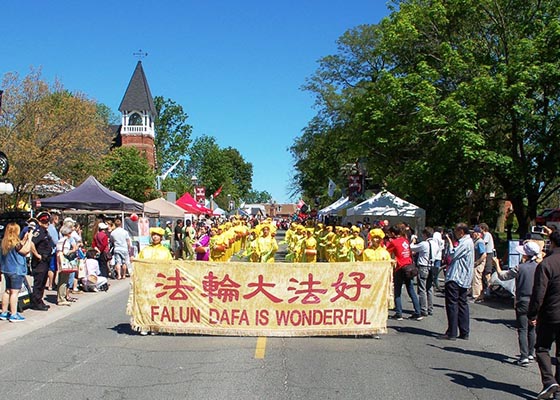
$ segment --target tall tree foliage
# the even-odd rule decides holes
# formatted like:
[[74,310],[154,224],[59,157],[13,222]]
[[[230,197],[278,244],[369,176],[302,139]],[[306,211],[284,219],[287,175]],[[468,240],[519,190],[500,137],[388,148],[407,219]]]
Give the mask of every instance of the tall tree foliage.
[[70,182],[81,182],[89,175],[99,171],[99,159],[109,151],[110,139],[106,123],[97,110],[97,104],[82,94],[68,92],[58,81],[51,85],[42,80],[40,70],[33,70],[23,78],[14,73],[9,73],[4,76],[2,84],[4,92],[0,117],[0,148],[9,156],[11,167],[8,177],[14,185],[13,205],[17,205],[21,199],[26,200],[43,176],[51,172]]
[[188,116],[184,111],[182,106],[170,99],[166,99],[161,96],[155,96],[154,101],[157,114],[155,122],[155,141],[157,157],[158,170],[158,174],[163,174],[176,162],[180,160],[182,161],[169,175],[163,182],[162,188],[166,191],[175,191],[182,194],[190,185],[190,177],[189,172],[192,168],[189,165],[188,154],[192,130],[192,126],[187,123]]
[[141,155],[135,147],[120,147],[115,149],[103,158],[103,164],[105,173],[101,179],[102,183],[111,189],[127,196],[139,202],[144,202],[158,196],[153,189],[154,185],[155,175],[146,158]]
[[245,197],[251,189],[252,181],[252,164],[245,161],[241,155],[237,150],[230,147],[223,149],[216,143],[215,138],[208,136],[203,136],[196,139],[189,150],[191,171],[198,179],[198,184],[205,187],[207,198],[221,188],[221,194],[215,199],[217,204],[224,209],[228,206],[228,196],[237,203]]
[[[436,221],[449,222],[468,217],[474,206],[484,211],[492,209],[491,193],[511,199],[522,232],[526,231],[529,221],[535,217],[539,204],[558,191],[557,173],[560,168],[560,155],[552,147],[560,138],[558,123],[559,75],[560,1],[484,0],[446,1],[405,0],[393,2],[393,13],[378,25],[361,26],[349,31],[339,39],[339,54],[322,58],[318,71],[309,79],[306,88],[316,93],[320,109],[319,124],[314,120],[292,148],[297,168],[296,179],[305,193],[317,190],[305,179],[335,174],[344,162],[356,157],[365,160],[369,172],[374,171],[387,187],[423,206]],[[328,152],[329,136],[336,139],[342,156],[337,166],[321,162],[314,173],[304,168]],[[309,150],[310,144],[321,148]]]

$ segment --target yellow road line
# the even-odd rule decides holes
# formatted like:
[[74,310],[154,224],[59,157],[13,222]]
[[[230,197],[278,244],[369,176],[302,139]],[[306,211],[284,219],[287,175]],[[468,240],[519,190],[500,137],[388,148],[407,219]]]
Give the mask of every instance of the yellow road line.
[[267,338],[265,337],[258,337],[255,352],[255,358],[258,359],[263,359],[265,355],[266,346],[266,342]]

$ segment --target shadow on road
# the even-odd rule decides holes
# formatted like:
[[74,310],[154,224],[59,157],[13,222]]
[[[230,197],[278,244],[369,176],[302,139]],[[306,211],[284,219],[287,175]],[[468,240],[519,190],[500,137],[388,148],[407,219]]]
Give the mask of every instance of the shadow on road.
[[495,325],[503,325],[511,329],[515,329],[517,328],[517,324],[515,320],[509,319],[498,319],[478,318],[472,318],[475,320],[479,322],[487,323]]
[[[479,374],[465,371],[459,371],[442,368],[432,368],[437,371],[449,371],[444,374],[450,378],[451,378],[451,382],[455,383],[464,387],[476,389],[488,389],[511,394],[518,398],[529,399],[533,399],[536,397],[537,393],[525,389],[517,385],[515,385],[489,380],[485,377]],[[462,348],[461,352],[465,351]]]
[[111,328],[109,328],[119,334],[133,335],[137,335],[137,332],[132,330],[130,324],[126,323],[121,323]]
[[431,337],[436,337],[440,335],[442,333],[438,332],[435,332],[420,328],[413,327],[407,326],[389,326],[386,328],[394,330],[400,333],[412,334],[417,335],[421,335]]
[[428,345],[435,348],[439,348],[445,351],[457,353],[464,355],[468,355],[476,357],[485,358],[497,361],[503,363],[508,364],[512,364],[516,360],[513,358],[503,354],[486,351],[479,351],[462,348],[446,346],[441,347],[434,345]]

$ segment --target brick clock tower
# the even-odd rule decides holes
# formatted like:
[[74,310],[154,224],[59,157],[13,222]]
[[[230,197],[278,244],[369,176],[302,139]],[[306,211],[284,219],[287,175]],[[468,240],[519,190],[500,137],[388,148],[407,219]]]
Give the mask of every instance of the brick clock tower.
[[156,111],[153,100],[143,68],[141,61],[138,61],[135,69],[119,108],[122,115],[122,120],[120,130],[121,146],[137,148],[140,154],[145,156],[152,168],[156,169],[155,142],[155,134],[154,123],[156,115]]

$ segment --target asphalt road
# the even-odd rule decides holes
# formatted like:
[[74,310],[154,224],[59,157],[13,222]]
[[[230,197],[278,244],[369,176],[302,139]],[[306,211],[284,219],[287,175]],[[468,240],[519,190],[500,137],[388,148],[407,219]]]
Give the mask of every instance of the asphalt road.
[[[388,321],[389,332],[378,340],[371,337],[258,338],[185,335],[162,335],[142,337],[131,331],[125,311],[128,281],[114,282],[109,293],[86,293],[70,308],[54,308],[49,312],[25,311],[27,321],[15,325],[0,320],[0,398],[71,400],[76,399],[273,399],[424,399],[489,400],[534,398],[541,387],[537,364],[524,368],[512,364],[518,355],[513,309],[507,300],[471,305],[471,336],[469,341],[442,342],[435,337],[445,330],[446,323],[442,298],[438,297],[434,316],[418,321]],[[411,311],[412,307],[405,293],[404,309]]]

